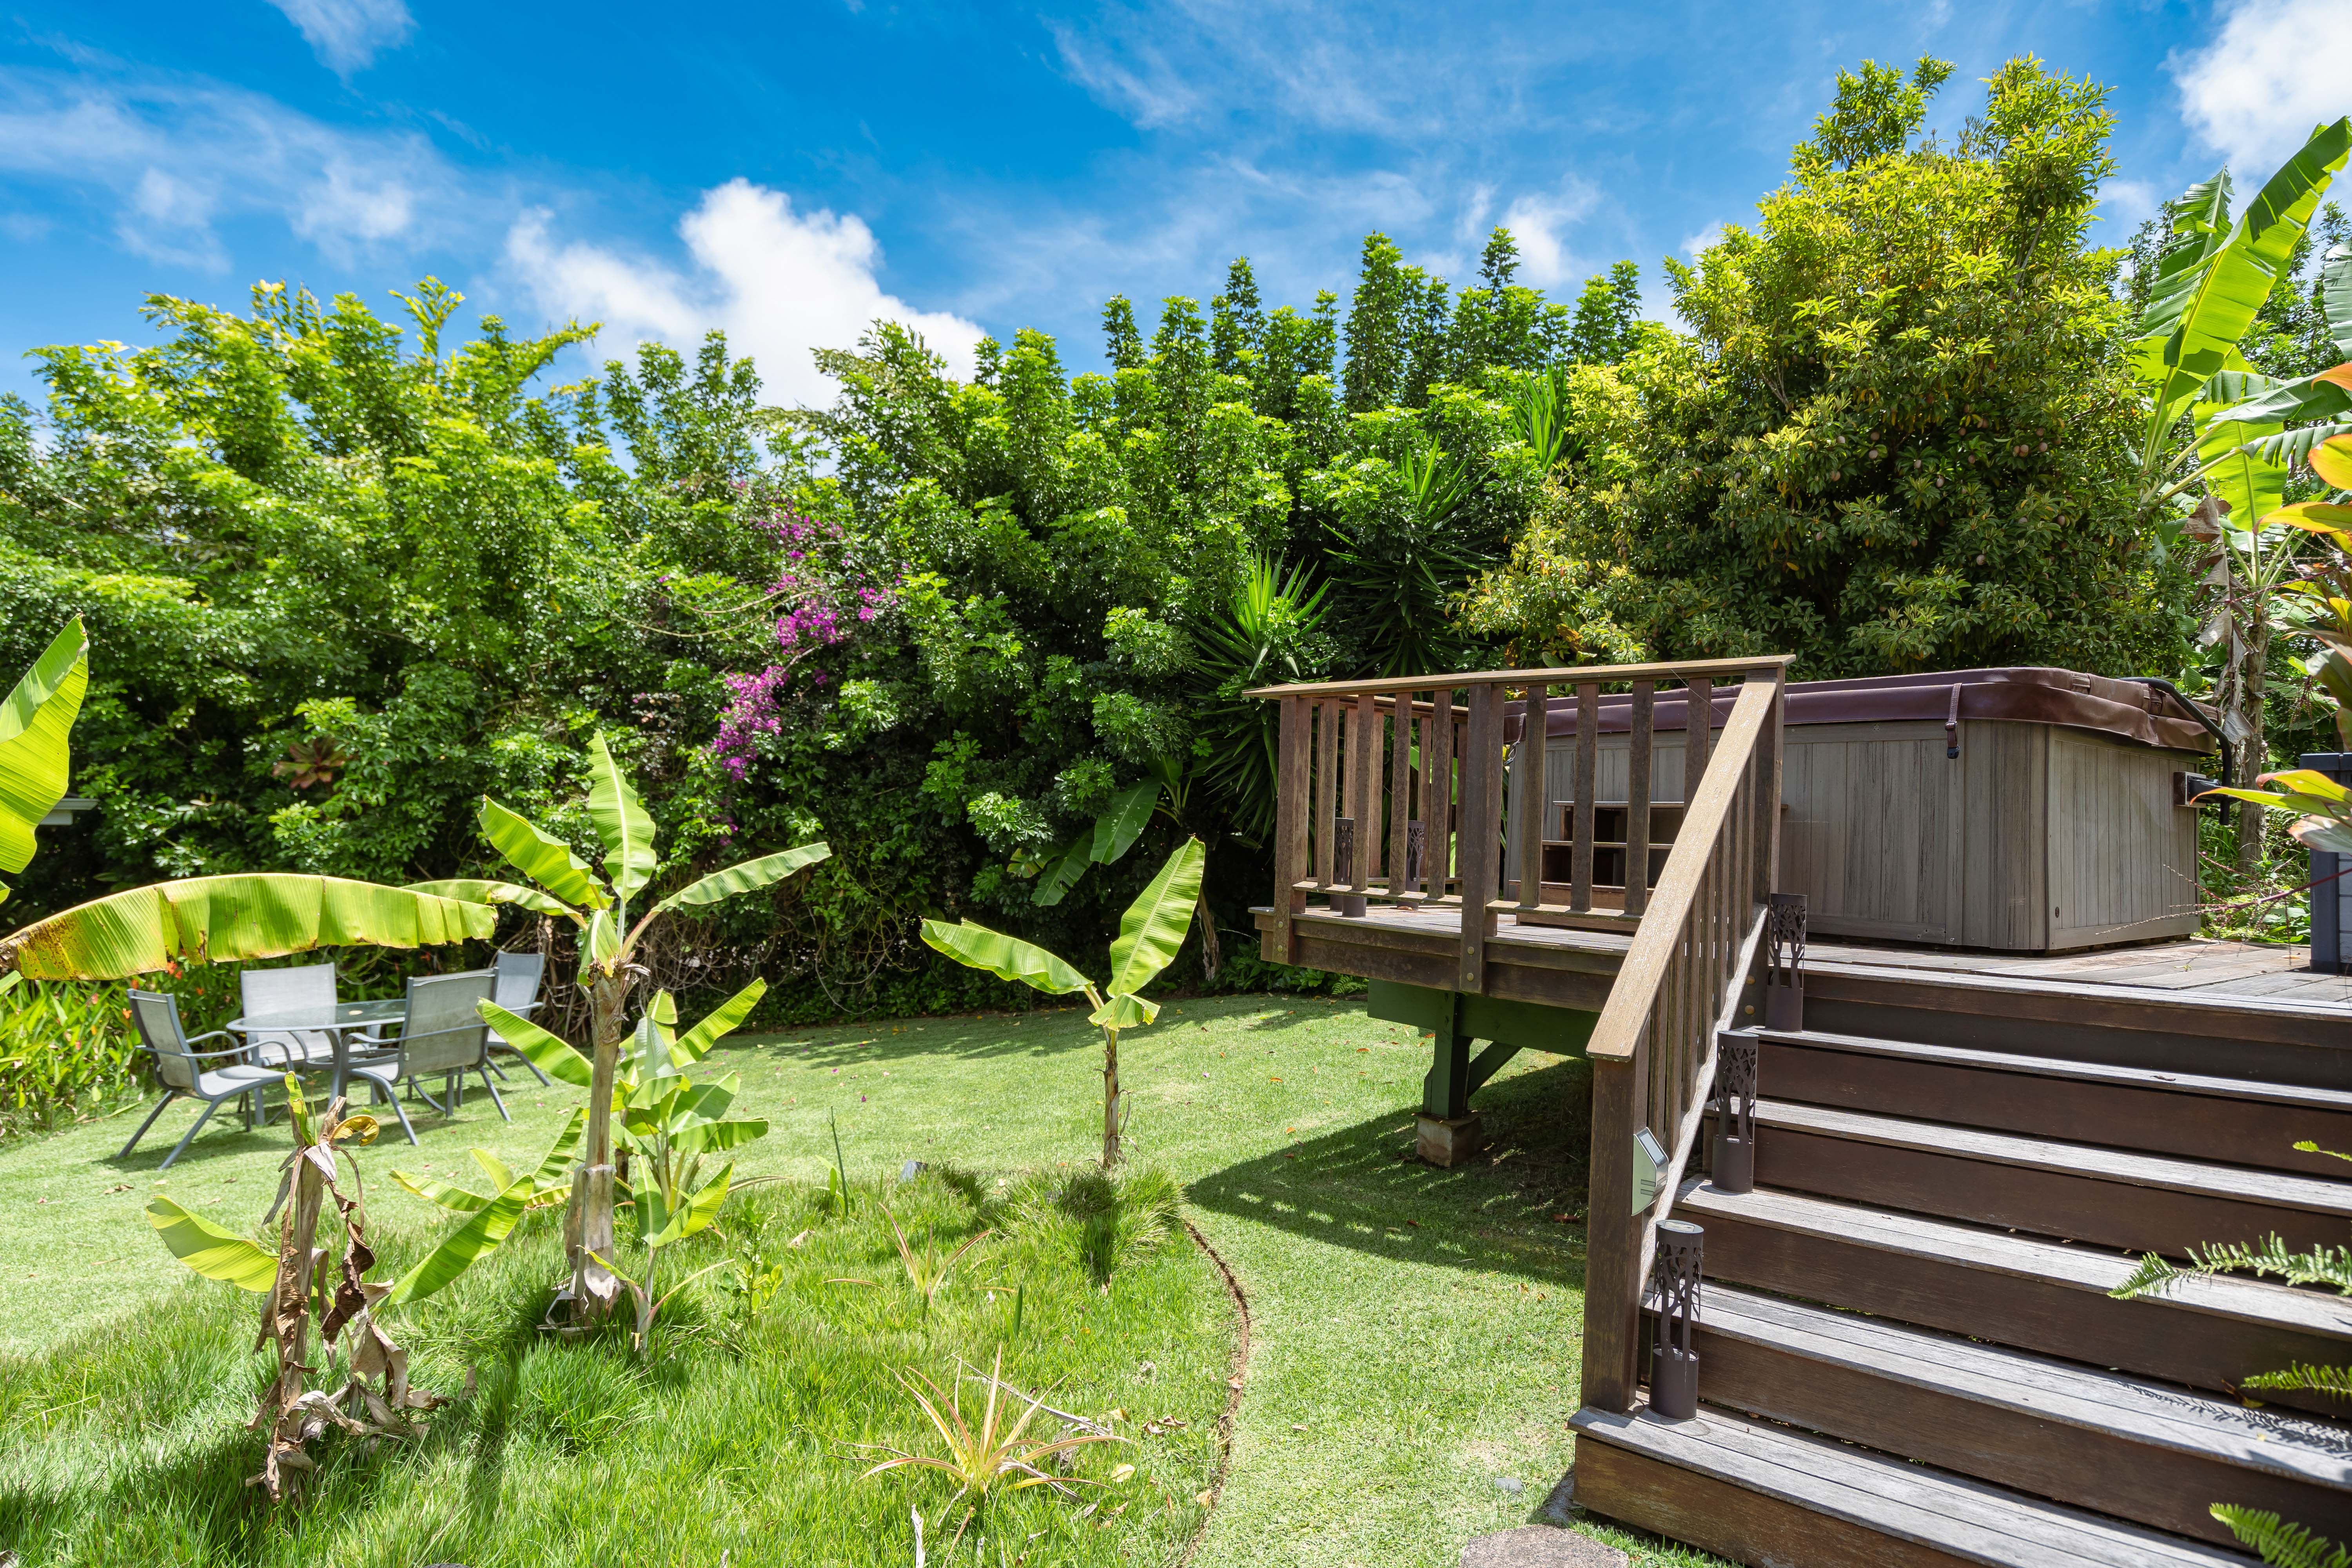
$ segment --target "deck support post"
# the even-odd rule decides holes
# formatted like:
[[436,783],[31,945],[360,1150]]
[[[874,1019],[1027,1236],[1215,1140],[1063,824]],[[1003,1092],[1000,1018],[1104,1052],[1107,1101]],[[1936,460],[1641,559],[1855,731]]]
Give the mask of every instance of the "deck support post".
[[1471,1048],[1475,1042],[1472,1037],[1448,1026],[1434,1030],[1433,1064],[1425,1078],[1423,1106],[1417,1118],[1416,1152],[1423,1160],[1440,1168],[1452,1168],[1473,1153],[1482,1142],[1482,1122],[1467,1104],[1474,1089]]

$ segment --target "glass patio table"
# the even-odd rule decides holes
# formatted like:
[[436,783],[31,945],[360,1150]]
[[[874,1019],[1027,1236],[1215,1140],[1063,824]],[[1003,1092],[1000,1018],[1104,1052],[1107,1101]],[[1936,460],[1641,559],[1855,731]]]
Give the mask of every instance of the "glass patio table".
[[351,1036],[402,1020],[407,1005],[403,997],[338,1004],[333,1009],[308,1008],[245,1016],[227,1022],[226,1029],[248,1037],[271,1034],[326,1034],[333,1044],[332,1097],[344,1095],[351,1061]]

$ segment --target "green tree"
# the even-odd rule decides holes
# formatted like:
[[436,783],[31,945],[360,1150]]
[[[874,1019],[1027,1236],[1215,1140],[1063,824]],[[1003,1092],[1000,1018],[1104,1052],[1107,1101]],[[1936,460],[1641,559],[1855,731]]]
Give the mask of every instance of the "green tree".
[[1483,578],[1467,603],[1467,625],[1531,662],[1793,650],[1809,678],[2024,661],[2116,671],[2170,668],[2180,629],[2161,605],[2179,594],[2136,509],[2127,451],[2137,403],[2116,348],[2122,313],[2110,288],[2117,258],[2084,245],[2096,188],[2108,171],[2106,89],[2018,58],[1990,78],[1984,109],[1948,149],[1916,133],[1945,67],[1924,60],[1906,83],[1875,65],[1841,76],[1836,102],[1793,154],[1790,182],[1762,203],[1756,229],[1732,228],[1692,266],[1666,263],[1687,336],[1652,333],[1616,368],[1580,367],[1568,383],[1585,456],[1556,477],[1507,567]]

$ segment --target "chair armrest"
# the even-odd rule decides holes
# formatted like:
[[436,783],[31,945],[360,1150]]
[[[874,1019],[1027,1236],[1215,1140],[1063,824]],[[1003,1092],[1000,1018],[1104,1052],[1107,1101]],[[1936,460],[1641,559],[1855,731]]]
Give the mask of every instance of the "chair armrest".
[[[191,1059],[201,1060],[210,1060],[226,1058],[243,1059],[248,1058],[253,1048],[250,1045],[242,1045],[228,1049],[208,1052],[185,1051],[179,1053]],[[226,1032],[217,1031],[211,1035],[200,1036],[186,1043],[193,1044],[203,1039],[214,1037]]]

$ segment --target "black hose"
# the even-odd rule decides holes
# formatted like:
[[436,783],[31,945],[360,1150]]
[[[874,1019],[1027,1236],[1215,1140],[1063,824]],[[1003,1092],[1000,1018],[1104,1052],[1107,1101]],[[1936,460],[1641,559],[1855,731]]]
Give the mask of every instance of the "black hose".
[[[2149,677],[2134,677],[2126,679],[2158,689],[2170,695],[2189,716],[2216,739],[2221,752],[2223,783],[2235,785],[2242,784],[2235,776],[2235,752],[2232,744],[2221,726],[2168,679]],[[2217,820],[2225,827],[2231,820],[2231,797],[2223,796],[2217,804]]]

